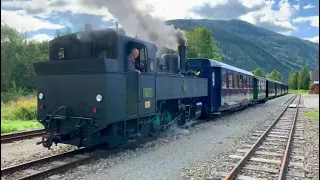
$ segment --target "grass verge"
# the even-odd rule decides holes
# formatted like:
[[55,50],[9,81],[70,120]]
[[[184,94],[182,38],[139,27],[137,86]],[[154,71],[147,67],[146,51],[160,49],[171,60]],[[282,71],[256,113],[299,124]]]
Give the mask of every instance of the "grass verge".
[[301,95],[305,94],[309,94],[309,91],[307,90],[289,90],[289,93],[294,94],[301,94]]
[[42,127],[44,126],[35,120],[27,120],[29,121],[23,120],[1,120],[1,134],[6,133],[21,131],[36,129],[44,128]]
[[315,110],[317,111],[309,111],[304,113],[304,116],[313,118],[314,119],[317,121],[319,121],[319,110]]
[[43,125],[39,123],[36,121],[37,115],[37,105],[36,98],[31,96],[26,96],[28,97],[21,97],[16,100],[17,101],[12,101],[8,103],[1,103],[1,134],[6,133],[20,131],[35,129],[39,128],[43,128]]

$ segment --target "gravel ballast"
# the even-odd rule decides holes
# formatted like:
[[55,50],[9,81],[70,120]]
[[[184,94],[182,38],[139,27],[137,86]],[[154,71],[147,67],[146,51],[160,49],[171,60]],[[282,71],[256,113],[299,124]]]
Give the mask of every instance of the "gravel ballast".
[[305,151],[304,158],[304,168],[307,172],[307,176],[314,180],[319,179],[319,120],[316,120],[311,118],[305,117],[304,120],[304,127],[305,131],[304,132],[305,142],[305,146],[304,153]]
[[37,138],[29,139],[25,140],[17,141],[10,143],[5,144],[1,144],[1,168],[9,167],[15,165],[16,165],[27,162],[33,160],[58,154],[76,149],[77,148],[69,145],[58,144],[58,146],[54,146],[49,150],[41,145],[36,145],[36,142],[42,141],[40,137]]
[[[218,118],[212,121],[200,124],[180,134],[169,135],[147,143],[144,147],[119,153],[108,158],[104,158],[92,163],[81,166],[54,177],[60,179],[91,179],[98,180],[113,179],[111,180],[121,179],[140,180],[145,179],[149,180],[154,179],[188,179],[188,169],[183,168],[189,167],[193,164],[209,161],[211,165],[214,161],[210,159],[231,150],[239,143],[241,137],[247,135],[250,131],[263,124],[272,122],[285,107],[280,104],[293,95],[289,95],[271,100],[264,104],[259,104],[220,118]],[[200,167],[203,171],[207,167]],[[197,170],[194,173],[202,172]],[[190,168],[189,171],[195,171]]]

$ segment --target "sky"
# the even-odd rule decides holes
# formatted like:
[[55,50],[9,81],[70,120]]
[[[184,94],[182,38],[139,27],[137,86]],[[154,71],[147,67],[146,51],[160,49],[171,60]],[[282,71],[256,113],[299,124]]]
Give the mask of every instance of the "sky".
[[[118,0],[125,4],[129,1],[137,3],[140,9],[149,14],[162,20],[177,19],[211,19],[222,20],[239,19],[284,35],[293,36],[314,42],[319,43],[319,0]],[[84,27],[84,23],[91,23],[94,29],[101,29],[115,26],[116,19],[110,12],[118,13],[119,9],[112,9],[108,3],[113,3],[117,0],[19,0],[1,0],[1,24],[6,24],[19,30],[25,31],[30,39],[38,40],[39,41],[52,39],[56,31],[69,27],[74,31]],[[123,12],[124,16],[127,13]]]

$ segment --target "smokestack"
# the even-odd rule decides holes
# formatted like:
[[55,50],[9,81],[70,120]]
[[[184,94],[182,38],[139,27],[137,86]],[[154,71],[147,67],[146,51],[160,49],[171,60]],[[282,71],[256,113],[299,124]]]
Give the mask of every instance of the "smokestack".
[[116,25],[116,30],[118,33],[118,23],[116,22],[115,21]]
[[178,51],[180,59],[180,67],[182,72],[186,72],[186,60],[187,46],[185,45],[179,45],[178,47]]
[[92,29],[92,25],[90,24],[85,24],[85,31],[91,31]]

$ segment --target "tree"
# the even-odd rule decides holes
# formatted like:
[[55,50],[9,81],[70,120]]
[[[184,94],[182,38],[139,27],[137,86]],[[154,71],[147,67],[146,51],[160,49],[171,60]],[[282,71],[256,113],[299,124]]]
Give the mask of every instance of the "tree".
[[310,77],[308,68],[305,66],[300,70],[298,78],[298,88],[301,89],[308,90],[310,83]]
[[188,43],[187,56],[189,58],[195,58],[200,57],[213,59],[219,61],[223,58],[222,57],[218,51],[218,49],[215,45],[215,40],[211,32],[212,31],[207,28],[202,28],[198,27],[194,29],[189,31],[186,31],[187,45]]
[[290,89],[297,90],[298,88],[298,72],[291,72],[290,71],[288,80],[288,84],[290,88]]
[[272,72],[267,74],[266,77],[280,82],[283,82],[283,78],[280,72],[274,69]]
[[35,87],[35,74],[33,70],[33,63],[43,60],[48,59],[48,42],[43,42],[27,41],[26,34],[22,32],[18,32],[17,30],[6,25],[1,25],[1,92],[11,91],[15,91],[15,89],[20,89],[33,90]]
[[251,72],[256,76],[264,77],[264,73],[262,69],[260,68],[258,68],[253,71]]

